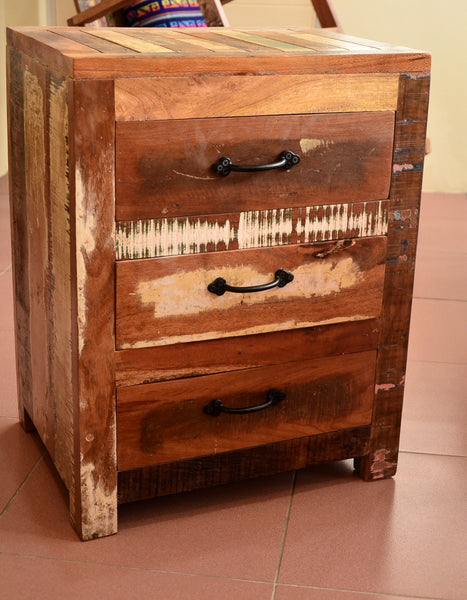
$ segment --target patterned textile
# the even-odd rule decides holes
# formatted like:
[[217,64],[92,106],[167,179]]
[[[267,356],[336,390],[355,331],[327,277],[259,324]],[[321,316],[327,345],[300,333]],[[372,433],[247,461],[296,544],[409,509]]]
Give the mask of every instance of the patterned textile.
[[148,27],[205,27],[206,25],[197,0],[164,0],[152,1],[145,0],[135,3],[124,10],[127,21],[131,26]]

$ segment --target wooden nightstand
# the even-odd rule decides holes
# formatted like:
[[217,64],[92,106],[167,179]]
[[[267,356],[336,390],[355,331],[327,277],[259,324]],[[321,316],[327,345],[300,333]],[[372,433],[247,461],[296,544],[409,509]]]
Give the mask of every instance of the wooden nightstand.
[[68,489],[73,523],[82,540],[116,533],[118,503],[295,469],[319,462],[355,458],[359,475],[368,480],[392,476],[396,470],[425,141],[430,57],[425,53],[329,33],[293,29],[268,31],[25,28],[8,31],[10,161],[19,406],[23,426],[37,429]]

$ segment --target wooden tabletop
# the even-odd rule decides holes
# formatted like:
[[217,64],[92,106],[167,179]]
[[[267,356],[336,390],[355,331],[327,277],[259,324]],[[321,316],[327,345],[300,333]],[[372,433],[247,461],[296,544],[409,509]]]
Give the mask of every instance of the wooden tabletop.
[[[262,74],[272,73],[395,72],[424,72],[430,69],[430,57],[428,53],[390,44],[365,40],[333,32],[296,28],[269,29],[207,28],[194,29],[65,27],[20,27],[8,29],[8,42],[10,46],[45,62],[61,73],[78,78],[107,78],[136,76],[214,72]],[[157,68],[153,58],[157,56]]]

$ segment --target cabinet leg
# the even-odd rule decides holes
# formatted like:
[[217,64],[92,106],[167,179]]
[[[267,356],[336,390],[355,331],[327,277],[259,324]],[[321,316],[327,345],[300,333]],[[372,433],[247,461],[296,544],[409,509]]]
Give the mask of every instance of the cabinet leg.
[[25,432],[31,432],[36,431],[36,428],[29,414],[24,407],[22,404],[19,408],[19,417],[20,423],[23,428]]
[[398,451],[387,448],[380,448],[365,456],[359,457],[354,459],[354,467],[359,476],[366,481],[371,481],[389,478],[395,475],[397,469]]

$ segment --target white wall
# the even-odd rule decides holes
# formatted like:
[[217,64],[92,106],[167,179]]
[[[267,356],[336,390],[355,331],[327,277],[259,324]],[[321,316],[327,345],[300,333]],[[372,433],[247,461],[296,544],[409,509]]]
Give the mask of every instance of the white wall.
[[[426,161],[424,189],[428,191],[467,192],[467,153],[465,139],[467,132],[467,111],[465,107],[467,96],[467,0],[363,0],[333,0],[334,6],[346,33],[372,39],[386,41],[433,52],[432,86],[428,129],[432,150]],[[315,17],[309,0],[235,0],[224,6],[231,26],[294,26],[307,27],[315,25]],[[57,24],[66,24],[66,18],[75,13],[73,0],[0,0],[0,25],[27,24],[38,24],[41,18],[54,18]],[[1,92],[0,97],[0,175],[7,171],[5,121],[4,117],[6,106],[4,87],[5,73],[3,54],[0,69]],[[4,30],[2,26],[0,43],[4,46]]]

